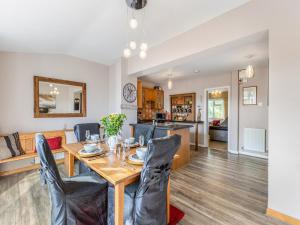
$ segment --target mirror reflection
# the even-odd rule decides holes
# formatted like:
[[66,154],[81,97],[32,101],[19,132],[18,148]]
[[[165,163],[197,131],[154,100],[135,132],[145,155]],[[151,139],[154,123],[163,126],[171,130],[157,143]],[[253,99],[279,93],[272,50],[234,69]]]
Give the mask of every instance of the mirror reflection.
[[42,113],[80,113],[82,109],[82,87],[68,85],[52,83],[48,82],[39,82],[39,112]]

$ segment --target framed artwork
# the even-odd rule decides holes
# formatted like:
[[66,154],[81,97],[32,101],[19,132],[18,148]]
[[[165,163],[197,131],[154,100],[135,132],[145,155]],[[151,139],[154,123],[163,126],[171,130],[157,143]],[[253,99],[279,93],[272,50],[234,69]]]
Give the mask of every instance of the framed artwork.
[[250,87],[244,87],[243,90],[243,104],[246,105],[257,105],[257,86],[252,86]]

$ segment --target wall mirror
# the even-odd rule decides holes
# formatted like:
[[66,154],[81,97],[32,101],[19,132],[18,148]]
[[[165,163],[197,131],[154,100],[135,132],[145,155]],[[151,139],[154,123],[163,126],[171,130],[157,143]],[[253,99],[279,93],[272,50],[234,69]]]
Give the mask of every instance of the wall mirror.
[[63,80],[38,76],[34,76],[34,117],[37,118],[72,117],[86,117],[86,84],[84,83]]

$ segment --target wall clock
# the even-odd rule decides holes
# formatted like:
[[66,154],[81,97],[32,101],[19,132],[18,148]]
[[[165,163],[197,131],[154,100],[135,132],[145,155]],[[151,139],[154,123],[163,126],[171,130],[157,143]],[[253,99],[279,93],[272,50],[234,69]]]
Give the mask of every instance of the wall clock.
[[129,103],[131,103],[135,102],[137,94],[137,91],[135,85],[131,83],[127,83],[127,85],[126,83],[123,89],[123,96],[125,100]]

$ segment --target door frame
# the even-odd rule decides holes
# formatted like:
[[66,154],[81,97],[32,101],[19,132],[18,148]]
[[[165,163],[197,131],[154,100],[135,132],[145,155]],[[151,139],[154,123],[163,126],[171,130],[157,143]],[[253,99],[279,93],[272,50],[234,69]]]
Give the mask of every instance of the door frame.
[[204,89],[204,119],[205,117],[204,124],[204,143],[205,147],[209,147],[209,131],[208,112],[208,92],[211,91],[221,89],[226,89],[228,92],[228,136],[227,145],[228,143],[227,150],[229,152],[231,152],[231,145],[230,140],[231,130],[231,126],[230,126],[232,118],[231,117],[231,86],[216,86],[218,87],[213,87]]

